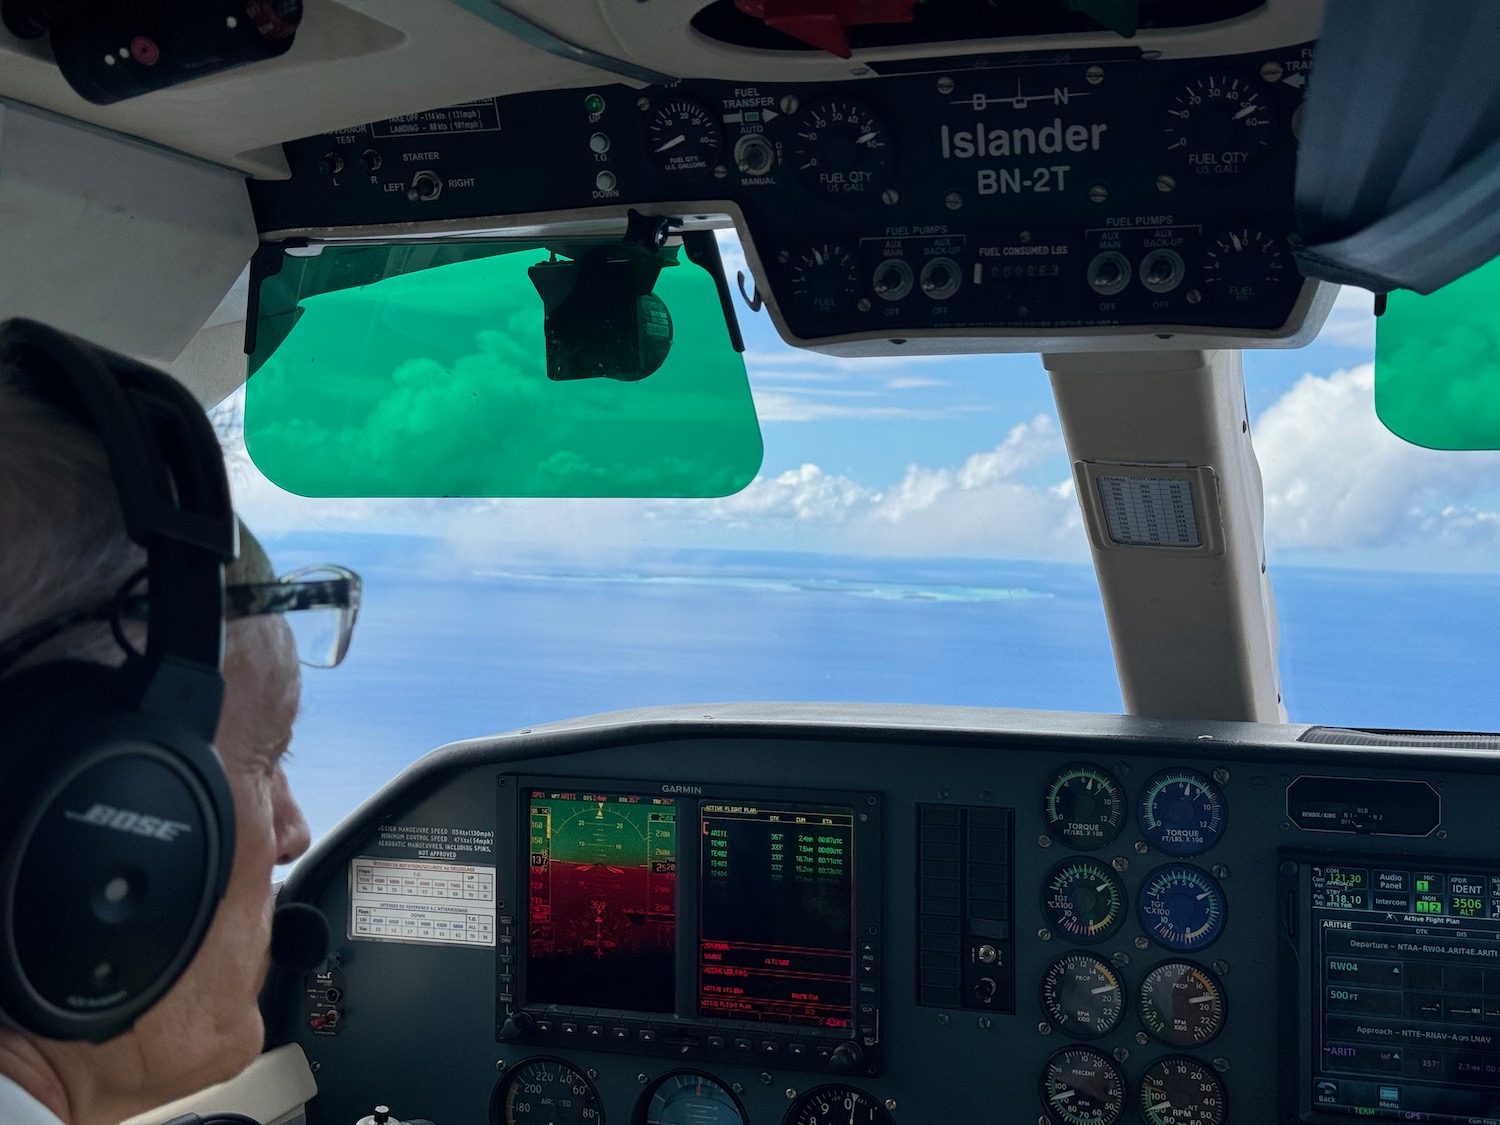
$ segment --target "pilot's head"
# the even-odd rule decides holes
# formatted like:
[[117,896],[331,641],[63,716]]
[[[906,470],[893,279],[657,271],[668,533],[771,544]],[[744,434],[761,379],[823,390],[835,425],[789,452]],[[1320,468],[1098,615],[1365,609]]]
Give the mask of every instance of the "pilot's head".
[[[269,965],[273,866],[295,860],[309,845],[308,829],[281,769],[301,691],[297,653],[285,618],[273,612],[233,620],[227,625],[223,665],[224,697],[213,742],[222,761],[234,817],[233,856],[227,886],[201,944],[176,983],[120,1033],[102,1042],[54,1038],[20,1026],[0,1027],[0,1106],[19,1087],[70,1125],[117,1120],[232,1076],[259,1052],[263,1038],[256,998]],[[36,390],[37,373],[15,369],[26,362],[24,351],[0,363],[0,683],[63,659],[121,667],[126,661],[121,642],[141,644],[141,623],[93,611],[117,603],[123,591],[139,596],[147,553],[127,536],[114,469],[96,433]],[[238,557],[224,571],[227,584],[271,583],[275,576],[260,544],[241,526]],[[102,889],[130,901],[127,877]],[[30,631],[29,646],[18,656],[5,646]],[[12,743],[0,739],[0,772],[8,768]],[[91,618],[69,626],[68,615]]]

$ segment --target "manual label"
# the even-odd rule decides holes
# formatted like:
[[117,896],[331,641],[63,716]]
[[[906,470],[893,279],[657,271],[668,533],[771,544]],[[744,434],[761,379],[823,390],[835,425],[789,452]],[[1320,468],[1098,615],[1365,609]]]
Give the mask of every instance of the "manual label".
[[350,892],[349,939],[494,948],[496,915],[495,868],[491,866],[386,859],[364,856],[351,860],[349,871]]

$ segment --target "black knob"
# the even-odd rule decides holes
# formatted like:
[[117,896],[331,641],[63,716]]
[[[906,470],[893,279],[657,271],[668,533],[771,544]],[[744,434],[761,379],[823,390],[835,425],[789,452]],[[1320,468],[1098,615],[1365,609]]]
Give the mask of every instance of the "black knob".
[[523,1011],[518,1011],[510,1014],[506,1019],[500,1031],[500,1039],[504,1041],[515,1041],[526,1037],[535,1030],[535,1020],[531,1015]]
[[853,1071],[859,1068],[863,1060],[863,1052],[858,1043],[850,1041],[841,1044],[833,1052],[830,1058],[830,1064],[833,1069],[843,1072]]
[[390,1120],[390,1112],[388,1107],[384,1105],[377,1105],[374,1110],[373,1119],[376,1125],[386,1125]]
[[330,152],[320,159],[319,164],[320,169],[327,175],[337,175],[343,171],[344,163],[342,156],[336,152]]

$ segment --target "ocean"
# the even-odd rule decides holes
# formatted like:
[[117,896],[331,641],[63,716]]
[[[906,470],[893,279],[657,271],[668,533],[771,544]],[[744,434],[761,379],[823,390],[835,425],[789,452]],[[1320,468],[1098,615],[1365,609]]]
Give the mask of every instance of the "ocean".
[[[750,701],[900,702],[1119,713],[1122,706],[1097,584],[1090,566],[986,560],[913,560],[756,552],[661,552],[607,565],[512,560],[460,567],[433,541],[386,536],[297,534],[266,543],[281,568],[335,560],[364,576],[364,604],[350,654],[338,670],[307,669],[289,773],[316,836],[323,833],[405,765],[443,743],[589,714],[657,704]],[[1500,728],[1500,693],[1493,688],[1500,645],[1500,583],[1492,578],[1305,568],[1274,568],[1286,704],[1292,721],[1339,725],[1477,730]]]

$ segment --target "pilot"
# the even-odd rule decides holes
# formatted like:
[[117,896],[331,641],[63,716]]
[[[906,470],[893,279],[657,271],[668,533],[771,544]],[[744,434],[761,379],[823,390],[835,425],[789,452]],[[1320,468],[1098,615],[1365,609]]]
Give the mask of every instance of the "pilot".
[[[48,1037],[1,1010],[0,1055],[0,1121],[10,1125],[87,1125],[114,1122],[232,1077],[262,1050],[263,1028],[256,998],[268,971],[273,909],[272,868],[296,860],[309,846],[309,830],[282,768],[301,694],[298,652],[282,608],[251,609],[225,628],[222,702],[213,739],[233,810],[232,862],[225,860],[227,883],[187,965],[143,1013],[131,1013],[127,1026],[103,1040]],[[13,347],[16,322],[0,325],[0,684],[50,661],[64,660],[123,666],[119,621],[88,618],[89,608],[111,604],[144,568],[148,553],[127,537],[117,473],[96,432],[36,389],[53,374],[25,369],[41,342],[56,337],[76,355],[89,350],[80,342],[27,322],[28,348]],[[238,557],[223,571],[226,586],[260,590],[277,581],[262,546],[241,525]],[[13,749],[9,714],[0,718],[0,773]],[[222,473],[222,458],[210,450],[214,470]]]

